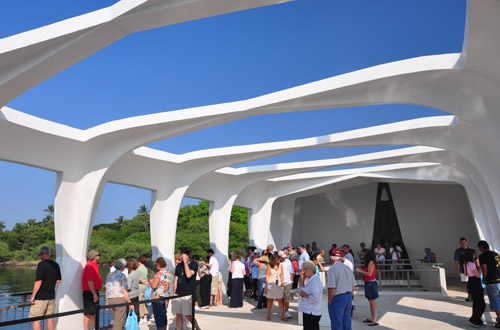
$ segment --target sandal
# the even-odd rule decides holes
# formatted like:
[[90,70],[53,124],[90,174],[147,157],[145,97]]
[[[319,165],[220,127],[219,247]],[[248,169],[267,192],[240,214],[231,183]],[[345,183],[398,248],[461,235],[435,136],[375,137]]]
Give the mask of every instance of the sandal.
[[286,318],[281,318],[282,321],[288,322],[289,320]]
[[376,326],[380,325],[376,322],[371,322],[366,325],[370,326]]
[[369,319],[366,319],[361,322],[368,323],[372,323],[373,321]]

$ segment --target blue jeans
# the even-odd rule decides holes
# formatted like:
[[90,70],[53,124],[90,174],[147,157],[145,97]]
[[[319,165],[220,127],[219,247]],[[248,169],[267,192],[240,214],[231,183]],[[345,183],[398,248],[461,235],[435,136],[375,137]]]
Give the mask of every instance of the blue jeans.
[[266,279],[264,278],[258,280],[258,289],[259,295],[257,307],[259,309],[267,306],[267,299],[264,295],[265,283]]
[[494,284],[486,284],[486,288],[489,299],[491,311],[500,310],[500,286],[499,282]]
[[153,311],[154,316],[155,318],[155,322],[157,329],[165,329],[167,325],[166,305],[164,300],[160,301],[153,301],[151,304]]
[[350,315],[352,303],[352,296],[351,291],[343,294],[337,295],[333,297],[331,304],[328,305],[328,309],[331,323],[331,330],[351,330],[351,317]]

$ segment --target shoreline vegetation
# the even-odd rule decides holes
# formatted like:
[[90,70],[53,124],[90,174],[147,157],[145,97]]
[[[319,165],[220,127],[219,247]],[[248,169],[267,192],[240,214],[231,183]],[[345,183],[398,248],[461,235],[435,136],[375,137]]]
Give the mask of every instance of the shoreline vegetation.
[[[103,264],[119,258],[137,258],[144,253],[151,253],[150,228],[150,216],[146,205],[141,205],[133,219],[126,219],[122,216],[114,219],[114,223],[94,225],[88,249],[97,249],[102,255],[101,260]],[[0,221],[0,267],[30,267],[38,264],[38,252],[41,246],[48,246],[52,252],[51,258],[55,259],[54,207],[50,205],[45,209],[46,215],[41,221],[33,219],[18,223],[10,230],[5,230],[5,222]],[[190,247],[193,254],[198,254],[202,259],[206,257],[206,250],[210,247],[208,225],[209,205],[208,201],[201,201],[196,205],[186,205],[180,209],[177,224],[175,251],[179,251],[181,247]],[[246,209],[238,207],[233,207],[230,223],[229,251],[248,247],[248,213]]]
[[39,261],[26,261],[22,262],[16,261],[7,261],[5,262],[0,262],[0,267],[35,267],[38,265]]

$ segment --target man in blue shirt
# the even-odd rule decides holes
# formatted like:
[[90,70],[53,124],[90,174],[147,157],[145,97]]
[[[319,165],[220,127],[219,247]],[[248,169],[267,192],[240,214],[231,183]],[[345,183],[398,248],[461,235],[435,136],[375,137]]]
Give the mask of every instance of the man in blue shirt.
[[299,251],[301,254],[299,258],[298,265],[299,269],[302,269],[302,265],[305,261],[310,260],[309,254],[308,254],[306,249],[304,245],[303,244],[299,246]]

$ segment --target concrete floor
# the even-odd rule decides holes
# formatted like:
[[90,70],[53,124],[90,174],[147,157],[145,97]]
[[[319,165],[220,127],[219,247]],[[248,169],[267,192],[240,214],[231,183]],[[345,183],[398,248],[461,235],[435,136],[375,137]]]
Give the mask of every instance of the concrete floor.
[[[370,316],[368,301],[364,298],[362,289],[357,290],[355,299],[356,309],[354,313],[352,327],[354,329],[392,329],[396,330],[447,329],[473,329],[466,323],[471,314],[472,302],[465,302],[465,293],[457,286],[449,285],[449,297],[442,297],[435,293],[421,292],[414,292],[410,293],[385,291],[380,293],[380,297],[377,301],[379,310],[379,326],[369,328],[361,321]],[[196,317],[202,330],[212,329],[223,330],[239,330],[250,329],[254,330],[279,329],[302,329],[302,326],[297,325],[297,302],[292,302],[290,307],[293,318],[288,322],[281,321],[279,317],[279,310],[276,302],[273,308],[272,321],[266,321],[266,310],[252,310],[255,304],[253,300],[247,299],[242,308],[231,309],[226,306],[219,306],[204,310],[197,311]],[[495,318],[495,314],[489,311],[489,304],[483,318],[486,322],[488,327],[492,328]],[[175,329],[174,319],[173,315],[169,315],[169,329]],[[156,330],[154,325],[141,326],[141,330]],[[330,328],[322,327],[321,329],[325,330]],[[328,318],[328,314],[322,316]]]

